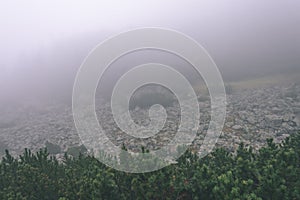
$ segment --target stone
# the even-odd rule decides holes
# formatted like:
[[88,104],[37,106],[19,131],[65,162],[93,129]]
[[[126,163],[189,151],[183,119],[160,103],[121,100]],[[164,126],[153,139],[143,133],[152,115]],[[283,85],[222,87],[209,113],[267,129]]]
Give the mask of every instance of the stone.
[[232,126],[232,129],[237,130],[243,129],[241,128],[243,127],[239,125],[236,125]]

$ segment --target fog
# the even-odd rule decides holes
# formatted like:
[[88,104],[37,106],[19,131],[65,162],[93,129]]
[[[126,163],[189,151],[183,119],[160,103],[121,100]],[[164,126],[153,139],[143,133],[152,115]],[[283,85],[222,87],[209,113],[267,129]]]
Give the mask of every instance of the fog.
[[[205,47],[219,68],[225,81],[238,81],[262,76],[278,74],[289,74],[300,70],[300,1],[265,0],[239,1],[154,1],[149,2],[133,1],[120,2],[114,1],[92,1],[86,2],[78,1],[52,1],[44,2],[29,0],[31,1],[1,1],[0,6],[0,73],[1,102],[17,102],[27,100],[47,101],[51,102],[61,101],[71,103],[72,87],[76,73],[84,59],[96,45],[111,36],[131,29],[143,27],[159,27],[177,30],[193,38]],[[138,53],[113,66],[114,74],[120,73],[125,65],[128,67],[148,61],[161,61],[167,59],[166,63],[175,66],[184,71],[189,70],[187,65],[170,56],[161,56],[153,53]]]

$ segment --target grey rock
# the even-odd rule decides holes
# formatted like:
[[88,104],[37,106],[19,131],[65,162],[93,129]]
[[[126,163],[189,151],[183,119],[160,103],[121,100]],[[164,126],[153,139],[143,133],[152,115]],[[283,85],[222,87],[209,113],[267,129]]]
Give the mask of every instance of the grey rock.
[[242,128],[242,126],[238,125],[234,125],[232,128],[232,129],[237,130],[243,129]]

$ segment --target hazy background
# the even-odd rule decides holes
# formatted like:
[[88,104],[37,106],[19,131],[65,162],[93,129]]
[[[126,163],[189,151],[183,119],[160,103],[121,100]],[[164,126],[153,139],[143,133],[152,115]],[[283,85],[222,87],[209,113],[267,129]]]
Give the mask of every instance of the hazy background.
[[[0,103],[6,102],[10,103],[30,100],[55,102],[60,101],[71,102],[72,87],[76,72],[85,57],[92,48],[108,37],[134,28],[151,26],[174,29],[184,33],[194,38],[207,49],[219,68],[225,81],[237,81],[259,77],[279,74],[288,76],[300,70],[300,0],[256,0],[242,1],[238,0],[214,1],[63,1],[56,0],[46,1],[38,1],[30,0],[26,1],[2,0],[0,6]],[[130,65],[135,59],[140,62],[149,61],[149,55],[155,60],[159,61],[161,56],[155,54],[138,54],[124,60],[124,65]],[[122,64],[113,66],[117,73],[121,69]],[[169,64],[178,64],[177,60],[169,58]]]

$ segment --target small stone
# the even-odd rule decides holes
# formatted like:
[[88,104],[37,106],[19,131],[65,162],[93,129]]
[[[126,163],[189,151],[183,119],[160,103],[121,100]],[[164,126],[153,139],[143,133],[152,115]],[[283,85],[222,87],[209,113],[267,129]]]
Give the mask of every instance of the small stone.
[[232,129],[237,130],[243,129],[242,128],[242,126],[238,125],[234,125],[232,128]]

